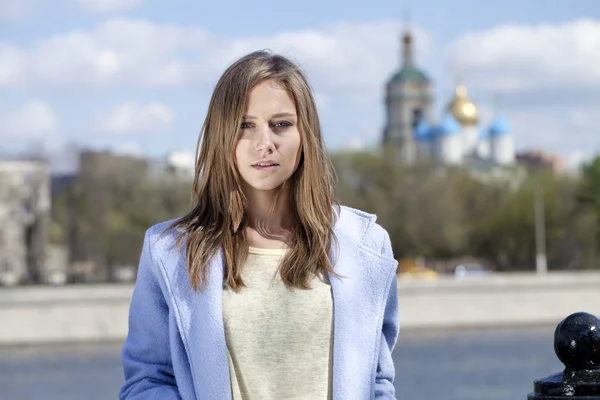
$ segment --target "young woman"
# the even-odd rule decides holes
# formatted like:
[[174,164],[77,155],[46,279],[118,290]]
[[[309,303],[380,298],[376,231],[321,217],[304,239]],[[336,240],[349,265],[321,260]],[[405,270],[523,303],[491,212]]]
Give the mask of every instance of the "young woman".
[[184,217],[153,226],[146,232],[129,316],[129,332],[122,351],[125,380],[119,399],[202,400],[237,399],[395,399],[393,382],[395,371],[391,355],[398,335],[396,264],[387,232],[374,221],[376,216],[337,205],[334,199],[333,170],[325,150],[314,99],[308,81],[296,65],[284,57],[266,52],[254,52],[233,63],[218,80],[198,142],[196,174],[193,187],[194,208]]

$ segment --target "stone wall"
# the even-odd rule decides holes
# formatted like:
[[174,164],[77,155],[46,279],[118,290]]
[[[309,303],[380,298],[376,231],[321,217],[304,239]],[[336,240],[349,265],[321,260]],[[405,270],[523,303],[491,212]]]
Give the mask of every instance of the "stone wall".
[[44,272],[48,230],[50,221],[50,177],[49,168],[46,163],[39,161],[16,160],[0,161],[0,285],[13,285],[23,282],[34,282],[44,280]]
[[[398,297],[402,340],[402,332],[413,330],[443,331],[449,329],[506,328],[542,325],[553,329],[562,319],[575,312],[583,311],[600,316],[600,272],[565,273],[561,272],[538,276],[531,274],[494,274],[479,278],[467,279],[441,278],[435,281],[398,282]],[[133,285],[69,285],[61,287],[36,286],[0,290],[0,320],[2,324],[0,331],[0,346],[60,342],[122,341],[127,334],[129,309]]]

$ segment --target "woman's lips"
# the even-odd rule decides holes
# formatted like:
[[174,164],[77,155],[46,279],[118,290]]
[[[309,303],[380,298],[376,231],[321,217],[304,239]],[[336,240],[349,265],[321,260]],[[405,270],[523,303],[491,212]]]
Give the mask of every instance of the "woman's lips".
[[276,164],[262,165],[256,164],[251,166],[258,171],[269,172],[275,170],[279,165],[280,164]]

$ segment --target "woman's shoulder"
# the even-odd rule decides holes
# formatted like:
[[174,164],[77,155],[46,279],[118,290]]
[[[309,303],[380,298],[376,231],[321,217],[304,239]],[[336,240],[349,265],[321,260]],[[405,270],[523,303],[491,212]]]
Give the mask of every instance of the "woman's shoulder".
[[173,249],[177,243],[177,240],[183,231],[181,228],[175,225],[179,218],[168,220],[157,223],[149,227],[146,231],[144,240],[153,255],[158,256]]
[[390,239],[387,230],[377,222],[377,215],[354,208],[343,205],[339,207],[336,225],[336,230],[338,234],[343,234],[351,238],[351,240],[366,247],[372,251],[385,257],[393,258]]

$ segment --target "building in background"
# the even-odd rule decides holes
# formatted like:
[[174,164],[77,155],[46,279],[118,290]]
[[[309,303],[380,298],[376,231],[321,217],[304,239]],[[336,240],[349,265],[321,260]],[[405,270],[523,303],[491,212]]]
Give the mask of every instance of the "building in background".
[[195,175],[195,154],[190,152],[182,151],[178,151],[167,154],[165,158],[151,161],[149,165],[149,178],[155,180],[185,182],[191,182]]
[[[106,151],[85,150],[80,152],[78,171],[74,179],[69,184],[57,179],[56,184],[65,184],[71,187],[61,190],[66,196],[68,218],[67,227],[63,236],[69,250],[69,281],[74,282],[129,281],[134,279],[139,248],[145,229],[155,223],[181,215],[180,210],[187,209],[194,172],[194,154],[174,153],[158,158],[149,158]],[[54,192],[62,193],[58,186]]]
[[519,152],[516,156],[518,163],[525,166],[530,169],[534,170],[537,169],[545,169],[555,173],[563,173],[565,170],[565,165],[563,160],[558,155],[544,152],[540,150],[529,150],[527,151]]
[[[415,137],[415,129],[421,120],[431,121],[433,117],[433,96],[431,82],[428,76],[421,70],[416,67],[413,48],[413,38],[411,32],[406,32],[402,38],[403,43],[402,66],[389,80],[386,87],[385,101],[387,114],[386,123],[383,134],[383,143],[396,149],[399,161],[404,165],[414,165],[417,160],[417,141]],[[420,138],[422,142],[425,138]]]
[[[73,281],[108,281],[114,279],[114,275],[118,273],[118,268],[106,253],[116,245],[110,242],[110,233],[120,217],[113,212],[122,199],[131,198],[139,188],[145,185],[149,172],[149,162],[144,158],[132,155],[120,154],[109,151],[83,150],[79,155],[79,165],[72,196],[68,203],[69,222],[68,237],[69,258],[70,262],[69,279]],[[122,244],[127,239],[121,239]]]
[[39,282],[47,283],[52,280],[48,260],[48,229],[50,221],[50,173],[48,165],[44,161],[24,160],[0,160],[0,284],[10,286],[26,282],[30,283]]
[[414,165],[420,162],[433,162],[440,165],[463,165],[477,169],[489,167],[512,165],[515,161],[514,137],[507,121],[499,115],[495,117],[484,126],[481,122],[478,108],[470,98],[464,85],[459,85],[454,96],[448,103],[442,116],[436,121],[433,110],[434,102],[430,78],[416,66],[414,58],[413,36],[408,30],[403,36],[402,64],[400,70],[393,75],[386,85],[386,123],[383,134],[383,144],[395,149],[401,165]]

